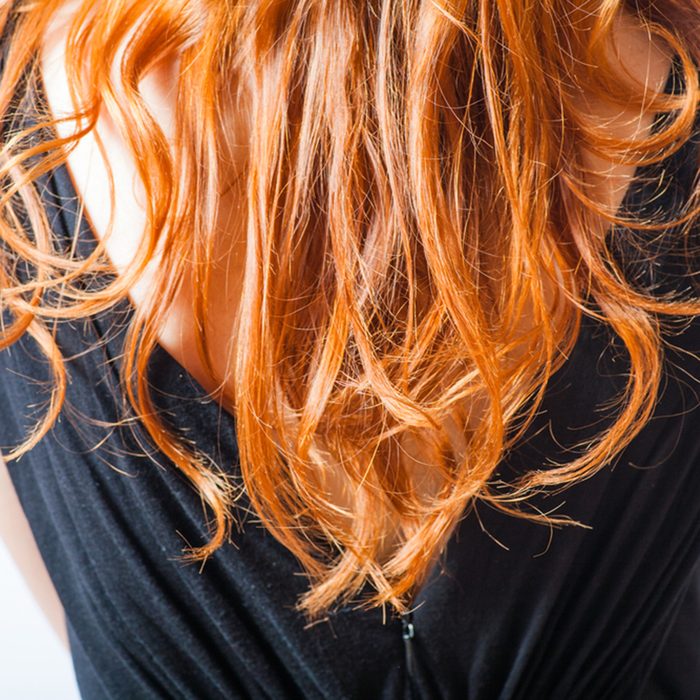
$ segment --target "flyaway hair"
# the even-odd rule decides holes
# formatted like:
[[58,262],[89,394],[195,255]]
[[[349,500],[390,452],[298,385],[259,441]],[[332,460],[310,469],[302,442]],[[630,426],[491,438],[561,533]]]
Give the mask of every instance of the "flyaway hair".
[[[587,525],[528,506],[532,494],[560,491],[609,465],[651,417],[662,373],[664,320],[700,314],[700,298],[689,289],[662,293],[623,274],[607,235],[614,226],[655,239],[690,234],[699,212],[696,192],[676,220],[613,210],[596,199],[583,155],[585,149],[614,164],[641,165],[661,162],[690,139],[699,101],[700,1],[540,0],[259,0],[242,4],[209,0],[93,0],[76,3],[67,43],[66,66],[76,111],[59,119],[73,126],[70,138],[57,135],[58,120],[45,110],[39,127],[53,135],[39,140],[12,126],[20,87],[29,95],[38,78],[38,49],[50,18],[63,4],[52,0],[1,3],[0,22],[14,26],[0,87],[0,115],[3,131],[0,170],[1,305],[13,320],[0,334],[2,352],[28,332],[51,364],[55,384],[47,410],[23,444],[4,457],[15,460],[42,440],[61,412],[68,375],[52,331],[55,323],[99,313],[124,298],[157,249],[162,255],[151,303],[136,310],[125,341],[122,379],[124,394],[152,439],[202,496],[211,540],[186,555],[204,560],[228,541],[236,517],[235,488],[225,472],[161,419],[154,407],[145,371],[164,318],[185,278],[192,277],[198,351],[223,404],[235,417],[242,481],[262,524],[302,562],[311,584],[298,605],[312,618],[355,598],[367,583],[374,594],[362,604],[404,610],[457,523],[476,502],[550,526]],[[56,249],[36,186],[37,177],[60,164],[83,135],[94,130],[100,110],[106,110],[133,155],[146,197],[147,228],[133,265],[108,283],[87,289],[81,279],[111,270],[103,242],[85,259]],[[627,356],[625,389],[614,405],[614,420],[594,439],[573,447],[568,463],[536,463],[515,483],[504,483],[494,472],[535,416],[550,378],[568,360],[584,315],[602,320],[619,338]],[[225,377],[213,367],[209,309],[218,201],[227,190],[240,193],[239,231],[246,245],[236,337]],[[623,11],[632,15],[678,59],[684,90],[652,95],[609,59],[613,31]],[[648,136],[625,140],[587,118],[580,97],[583,91],[664,119]],[[157,65],[177,60],[176,118],[170,139],[142,97],[141,82]],[[223,143],[234,113],[249,126],[245,161],[232,179]],[[420,447],[420,460],[406,460],[407,444]]]

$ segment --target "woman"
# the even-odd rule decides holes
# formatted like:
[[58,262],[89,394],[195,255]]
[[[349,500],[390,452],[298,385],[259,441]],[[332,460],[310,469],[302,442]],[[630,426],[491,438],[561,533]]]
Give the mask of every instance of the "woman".
[[3,4],[2,151],[3,316],[0,443],[18,503],[4,530],[17,542],[25,515],[38,548],[25,554],[59,628],[65,623],[81,693],[86,698],[574,698],[695,697],[700,671],[692,636],[700,620],[692,595],[700,554],[700,475],[696,463],[698,348],[696,149],[700,4],[683,0],[346,2],[22,1]]

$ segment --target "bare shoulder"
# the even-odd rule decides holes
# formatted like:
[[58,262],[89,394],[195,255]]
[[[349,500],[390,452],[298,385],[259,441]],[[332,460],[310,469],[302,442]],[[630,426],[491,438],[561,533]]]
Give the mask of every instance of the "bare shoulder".
[[[661,93],[672,68],[673,53],[669,46],[657,36],[652,35],[636,16],[625,13],[619,16],[613,35],[613,43],[609,48],[609,55],[612,63],[624,71],[650,95]],[[581,103],[587,115],[596,126],[603,126],[608,136],[626,139],[641,138],[650,133],[654,115],[647,109],[643,114],[635,107],[625,107],[598,95],[581,94]],[[618,210],[635,171],[634,166],[609,162],[591,151],[584,149],[583,156],[585,165],[590,171],[590,181],[597,201],[614,211]]]
[[[95,128],[82,136],[70,152],[66,165],[72,181],[83,205],[83,213],[89,221],[92,233],[103,242],[108,258],[118,273],[123,273],[136,256],[146,227],[146,194],[132,154],[107,109],[101,109]],[[77,2],[70,0],[50,20],[42,40],[39,64],[46,101],[53,117],[57,119],[74,114],[79,106],[73,102],[65,60],[68,33],[75,14]],[[171,137],[174,122],[175,64],[159,65],[141,82],[140,89],[146,103],[156,116],[167,137]],[[188,298],[176,299],[175,310],[169,316],[159,338],[160,343],[179,359],[183,353],[182,347],[191,345],[191,329],[175,311],[187,306]],[[137,306],[145,304],[153,287],[159,264],[160,250],[158,246],[141,275],[129,288],[130,301]],[[75,131],[74,125],[68,120],[55,124],[59,135],[68,139]],[[113,200],[118,206],[109,206]]]
[[63,608],[46,568],[10,477],[5,461],[0,454],[0,538],[5,544],[10,554],[16,563],[34,597],[64,645],[68,647]]
[[658,36],[651,33],[649,29],[635,15],[625,12],[619,16],[615,26],[614,45],[611,50],[628,73],[653,91],[662,90],[670,68],[673,54],[671,48]]

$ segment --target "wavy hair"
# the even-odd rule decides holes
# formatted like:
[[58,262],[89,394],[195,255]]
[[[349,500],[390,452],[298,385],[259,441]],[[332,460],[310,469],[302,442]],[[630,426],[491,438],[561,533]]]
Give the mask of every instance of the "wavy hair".
[[[366,606],[389,604],[403,612],[457,523],[478,500],[513,516],[551,525],[586,524],[526,507],[532,495],[587,479],[617,456],[651,417],[663,368],[662,316],[696,316],[700,300],[686,294],[655,294],[625,278],[604,234],[612,224],[686,235],[699,214],[695,193],[677,219],[630,218],[598,201],[591,189],[584,148],[617,165],[657,164],[690,138],[699,101],[700,3],[695,0],[544,0],[534,3],[521,0],[261,0],[243,4],[208,0],[95,0],[77,2],[68,35],[66,65],[76,113],[58,120],[46,112],[37,127],[12,131],[13,101],[24,75],[36,75],[41,36],[62,3],[55,0],[3,1],[0,22],[14,22],[0,87],[0,111],[4,126],[0,166],[0,238],[3,244],[2,305],[12,316],[0,339],[2,349],[29,332],[52,364],[53,388],[48,409],[24,443],[5,457],[14,460],[37,444],[61,413],[67,372],[50,324],[104,311],[126,295],[158,248],[163,252],[151,303],[135,310],[125,340],[121,388],[155,444],[192,483],[208,508],[209,541],[185,555],[204,560],[228,540],[237,508],[230,476],[157,416],[145,372],[166,313],[187,274],[194,277],[193,307],[198,353],[218,391],[215,398],[234,415],[244,489],[263,524],[302,564],[311,582],[298,607],[312,617],[353,599],[368,582],[374,591]],[[107,110],[133,155],[146,193],[147,221],[141,246],[130,268],[95,290],[78,284],[85,274],[111,270],[102,241],[88,257],[79,260],[57,250],[36,189],[37,177],[64,162],[81,137],[94,130],[100,110]],[[606,323],[624,343],[630,364],[614,421],[569,462],[535,465],[511,485],[494,478],[495,468],[531,424],[551,376],[565,362],[579,335],[582,314]],[[226,373],[214,369],[208,313],[217,206],[223,191],[239,186],[245,250],[235,338]],[[615,23],[626,11],[678,56],[686,88],[680,93],[650,95],[609,59]],[[580,99],[583,90],[639,112],[668,115],[662,127],[643,137],[620,138],[587,118]],[[178,65],[174,138],[169,139],[142,95],[141,82],[156,65],[171,59]],[[232,184],[221,141],[235,114],[250,125],[246,157]],[[71,123],[72,135],[31,141],[31,131]],[[36,274],[21,281],[16,262],[27,261]],[[521,324],[526,309],[532,326]]]

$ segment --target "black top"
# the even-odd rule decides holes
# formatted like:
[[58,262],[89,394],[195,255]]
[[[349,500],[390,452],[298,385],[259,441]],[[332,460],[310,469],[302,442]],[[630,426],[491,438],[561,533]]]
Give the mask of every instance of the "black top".
[[[207,700],[224,698],[549,699],[700,699],[700,414],[698,402],[700,319],[672,339],[678,349],[669,353],[656,414],[615,463],[560,494],[534,501],[542,510],[563,512],[592,527],[550,529],[479,506],[464,519],[450,541],[443,562],[420,593],[412,621],[346,606],[310,628],[292,607],[306,584],[296,559],[248,515],[241,530],[203,566],[181,563],[182,546],[203,544],[207,539],[200,499],[137,424],[109,426],[122,415],[117,379],[124,328],[134,309],[125,299],[110,310],[79,321],[58,323],[56,338],[68,361],[67,401],[61,419],[28,455],[9,465],[10,474],[64,608],[78,683],[84,698],[193,698]],[[608,329],[586,317],[570,360],[552,377],[540,413],[522,443],[498,467],[503,476],[542,466],[545,459],[571,459],[562,449],[596,433],[604,422],[595,407],[623,387],[625,362]],[[234,421],[160,345],[149,364],[149,375],[166,418],[233,475],[238,476]],[[0,445],[6,450],[20,442],[46,406],[49,369],[34,341],[27,335],[0,356]],[[677,212],[698,169],[695,138],[660,166],[640,168],[624,203],[630,209],[651,206]],[[79,203],[65,167],[42,179],[42,195],[57,241],[68,248],[77,227],[77,255],[86,256],[95,246],[95,236],[79,215]],[[670,249],[651,266],[629,254],[628,268],[664,287],[681,268]],[[663,192],[653,192],[661,166],[666,172]]]

